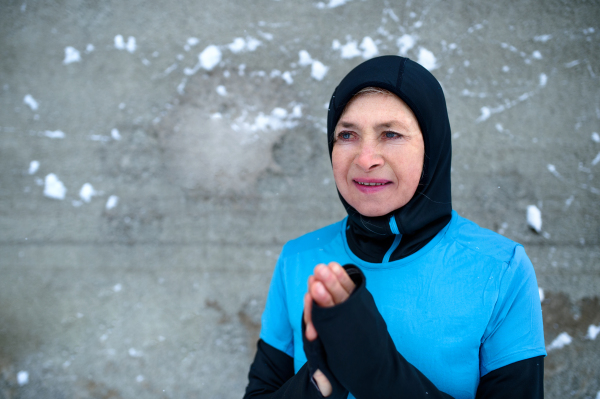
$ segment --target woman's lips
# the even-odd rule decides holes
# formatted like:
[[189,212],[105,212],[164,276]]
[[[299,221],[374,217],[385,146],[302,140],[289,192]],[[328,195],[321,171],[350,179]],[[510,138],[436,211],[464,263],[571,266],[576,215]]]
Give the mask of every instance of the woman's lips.
[[389,184],[391,184],[391,181],[380,179],[353,179],[354,186],[361,192],[369,194],[370,193],[375,193],[380,191],[386,189]]

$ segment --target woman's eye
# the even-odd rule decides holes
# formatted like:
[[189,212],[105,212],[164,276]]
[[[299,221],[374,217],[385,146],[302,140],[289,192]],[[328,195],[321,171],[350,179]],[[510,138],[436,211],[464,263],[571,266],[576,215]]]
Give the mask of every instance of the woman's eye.
[[350,140],[352,138],[352,134],[348,132],[341,132],[338,134],[338,138],[344,140]]
[[391,139],[396,138],[401,136],[397,133],[393,132],[385,132],[384,134],[385,138]]

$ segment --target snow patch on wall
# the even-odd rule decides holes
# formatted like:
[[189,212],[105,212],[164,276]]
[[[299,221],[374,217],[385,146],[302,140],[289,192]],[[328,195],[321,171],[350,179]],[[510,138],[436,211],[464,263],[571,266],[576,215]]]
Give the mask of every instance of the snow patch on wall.
[[54,173],[50,173],[45,177],[44,186],[44,190],[43,194],[47,197],[55,199],[62,200],[65,198],[66,191],[67,191],[64,185],[58,178]]
[[28,174],[31,175],[35,174],[38,170],[40,165],[40,162],[36,160],[34,160],[30,162],[30,163],[28,171]]
[[529,205],[527,208],[527,221],[528,225],[538,233],[540,233],[542,228],[542,217],[541,212],[537,206],[533,205]]
[[435,56],[432,52],[427,49],[423,47],[419,48],[418,58],[417,62],[430,71],[435,69],[438,67],[437,64],[437,60]]
[[81,60],[81,56],[79,51],[73,47],[69,46],[65,48],[65,57],[62,63],[66,65],[75,62],[80,62]]
[[552,350],[559,349],[560,349],[572,343],[572,338],[568,333],[564,332],[557,336],[547,348],[546,348],[548,352]]
[[38,103],[30,94],[28,94],[24,97],[23,101],[25,104],[29,106],[31,110],[35,111],[39,108],[39,104]]

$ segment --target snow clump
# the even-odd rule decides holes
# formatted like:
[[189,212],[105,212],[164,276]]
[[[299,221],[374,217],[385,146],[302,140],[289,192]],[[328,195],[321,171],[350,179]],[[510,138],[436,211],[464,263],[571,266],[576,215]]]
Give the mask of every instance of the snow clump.
[[39,107],[39,105],[37,101],[29,94],[27,94],[24,98],[23,102],[31,108],[31,110],[36,111]]
[[434,54],[430,51],[423,47],[419,48],[418,60],[417,62],[430,71],[436,69],[437,67],[437,60]]
[[559,334],[546,349],[549,351],[556,349],[560,349],[572,343],[572,338],[568,333],[564,332],[560,334]]
[[534,205],[529,205],[527,208],[527,221],[528,225],[538,233],[540,233],[542,228],[542,220],[541,211]]
[[45,185],[43,194],[48,197],[54,199],[63,200],[67,191],[64,185],[58,178],[54,173],[49,173],[45,178]]
[[17,381],[20,387],[21,386],[26,385],[29,381],[29,373],[26,371],[19,371],[17,375]]
[[106,203],[105,208],[108,210],[115,208],[117,206],[119,199],[116,195],[110,195]]
[[127,42],[125,42],[123,36],[119,34],[115,36],[114,41],[114,45],[116,49],[121,50],[126,50],[131,53],[134,53],[137,47],[135,37],[129,36]]
[[588,327],[588,331],[586,337],[586,338],[594,341],[600,332],[600,326],[591,325]]
[[65,57],[62,63],[66,65],[75,62],[80,62],[81,60],[80,52],[76,49],[73,47],[69,46],[65,48]]
[[30,162],[30,163],[28,171],[28,174],[31,175],[35,174],[38,170],[40,165],[39,161],[35,160],[34,160]]
[[93,187],[90,183],[85,183],[80,190],[79,195],[82,200],[87,203],[89,203],[90,202],[92,197],[98,195],[98,193]]

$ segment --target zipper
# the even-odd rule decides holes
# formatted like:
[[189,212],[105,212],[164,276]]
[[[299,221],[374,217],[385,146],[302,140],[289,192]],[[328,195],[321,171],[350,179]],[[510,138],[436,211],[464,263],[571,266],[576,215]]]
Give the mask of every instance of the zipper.
[[395,220],[395,216],[392,215],[390,218],[389,225],[391,230],[394,235],[395,233],[395,237],[394,241],[391,246],[386,253],[383,259],[382,263],[388,263],[390,258],[392,254],[399,245],[402,237],[402,234],[400,233]]

